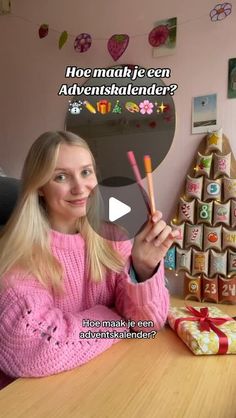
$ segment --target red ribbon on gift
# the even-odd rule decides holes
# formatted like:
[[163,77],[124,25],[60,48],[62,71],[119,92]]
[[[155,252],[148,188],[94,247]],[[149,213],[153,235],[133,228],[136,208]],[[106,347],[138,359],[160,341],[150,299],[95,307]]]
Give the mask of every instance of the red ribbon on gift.
[[181,318],[176,319],[174,327],[176,333],[180,322],[185,321],[196,321],[199,323],[199,327],[200,331],[208,331],[212,330],[216,333],[219,338],[219,347],[218,354],[226,354],[228,349],[228,339],[226,335],[219,329],[218,329],[216,325],[221,325],[232,319],[230,317],[226,318],[210,317],[208,307],[200,308],[200,311],[190,306],[186,306],[189,312],[190,312],[195,316],[191,317]]

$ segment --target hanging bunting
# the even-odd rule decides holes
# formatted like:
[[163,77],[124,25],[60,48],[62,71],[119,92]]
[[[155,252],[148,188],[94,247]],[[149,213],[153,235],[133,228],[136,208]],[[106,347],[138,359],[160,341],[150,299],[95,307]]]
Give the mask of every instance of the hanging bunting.
[[60,36],[59,41],[59,49],[63,49],[62,48],[66,42],[68,38],[68,34],[67,31],[63,31]]
[[47,36],[48,34],[49,29],[49,25],[47,24],[43,24],[39,27],[38,34],[40,39],[41,39]]
[[227,16],[231,14],[232,10],[232,4],[230,3],[224,3],[220,4],[217,4],[210,12],[210,17],[211,21],[215,22],[216,21],[220,21],[227,17]]
[[117,61],[123,54],[128,46],[129,42],[129,36],[126,34],[115,34],[111,36],[111,37],[108,41],[107,45],[108,51],[114,60],[115,61]]
[[82,33],[76,37],[74,43],[74,47],[75,51],[80,53],[85,52],[91,47],[92,41],[91,35],[86,33]]

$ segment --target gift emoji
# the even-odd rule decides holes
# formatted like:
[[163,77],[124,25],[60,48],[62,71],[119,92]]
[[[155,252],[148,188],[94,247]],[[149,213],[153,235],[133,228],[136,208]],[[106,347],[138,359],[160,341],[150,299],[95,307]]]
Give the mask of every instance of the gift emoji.
[[97,111],[101,113],[101,114],[105,114],[110,112],[111,110],[111,102],[108,102],[108,100],[99,100],[101,101],[97,102]]
[[236,354],[236,322],[229,316],[222,313],[220,309],[214,307],[208,308],[209,307],[195,308],[191,306],[187,306],[181,308],[171,307],[168,316],[168,322],[171,327],[195,355],[227,354]]

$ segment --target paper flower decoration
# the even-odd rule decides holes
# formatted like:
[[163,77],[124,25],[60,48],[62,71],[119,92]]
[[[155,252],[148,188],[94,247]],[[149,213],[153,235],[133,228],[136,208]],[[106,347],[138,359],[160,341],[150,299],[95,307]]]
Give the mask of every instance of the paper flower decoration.
[[236,296],[235,292],[236,284],[236,276],[230,279],[229,278],[225,279],[223,277],[219,276],[218,281],[218,287],[219,299],[219,303],[236,304]]
[[145,113],[149,114],[153,113],[153,106],[154,108],[153,102],[152,104],[149,100],[145,100],[139,104],[140,112],[141,114],[145,114]]
[[175,243],[181,248],[183,248],[184,236],[184,230],[185,224],[183,223],[179,225],[176,225],[171,222],[171,226],[174,230],[178,230],[179,231],[179,235],[174,239],[173,243]]
[[82,53],[88,51],[89,48],[91,47],[92,41],[91,35],[86,33],[82,33],[76,37],[74,43],[74,48],[76,52]]
[[189,202],[185,200],[182,198],[180,198],[179,209],[179,222],[186,221],[191,222],[189,223],[194,223],[194,216],[195,200],[189,201]]
[[232,200],[231,203],[231,227],[233,227],[233,229],[236,225],[236,201],[234,200]]
[[186,300],[190,299],[192,300],[201,301],[201,278],[199,277],[193,277],[189,275],[186,272],[184,279],[184,299]]
[[191,269],[191,249],[187,250],[179,249],[181,248],[176,248],[176,269],[177,271],[184,270],[190,273]]
[[115,61],[117,61],[123,54],[127,48],[129,43],[129,36],[126,34],[115,34],[111,36],[111,37],[108,41],[107,45],[108,51],[114,60]]
[[209,155],[203,155],[198,152],[197,163],[196,169],[195,172],[195,176],[198,176],[202,174],[207,176],[208,177],[209,177],[211,168],[212,160],[213,155],[212,154],[208,156]]
[[211,248],[214,249],[221,251],[221,235],[222,227],[221,225],[217,227],[210,227],[206,225],[204,225],[204,243],[203,245],[204,251]]
[[203,177],[193,178],[188,175],[187,174],[186,185],[185,193],[186,197],[190,198],[194,197],[200,199],[201,199],[202,193]]
[[232,178],[224,178],[223,181],[224,199],[225,201],[232,198],[236,199],[236,179]]
[[38,32],[39,36],[40,40],[41,39],[47,36],[48,34],[49,29],[49,25],[47,24],[42,24],[39,28]]
[[232,4],[230,3],[221,3],[223,4],[218,4],[210,11],[210,15],[211,21],[215,22],[216,21],[220,21],[227,17],[232,11]]
[[211,224],[212,222],[212,210],[213,202],[205,202],[198,200],[197,209],[197,223],[201,222],[202,223],[206,223]]
[[236,230],[231,230],[224,227],[223,228],[223,249],[225,249],[229,247],[236,249]]
[[202,249],[203,228],[203,224],[195,225],[186,224],[185,241],[185,248],[190,248],[188,247],[194,246],[199,249]]
[[218,223],[223,223],[227,225],[229,225],[230,219],[230,201],[229,201],[226,203],[222,204],[215,201],[214,204],[214,219],[213,224],[215,225]]
[[231,276],[235,275],[236,277],[236,252],[233,251],[229,249],[228,252],[228,268],[227,275]]
[[221,179],[218,179],[214,181],[210,179],[205,178],[204,185],[204,198],[203,200],[215,199],[220,200],[221,198]]
[[158,47],[161,45],[165,44],[169,36],[170,31],[169,30],[168,25],[160,25],[151,30],[153,31],[151,31],[149,34],[149,35],[148,39],[151,46],[154,47]]
[[218,303],[218,276],[211,278],[209,278],[204,275],[203,274],[202,283],[202,302],[209,302]]
[[230,177],[231,163],[231,153],[230,153],[226,155],[224,155],[214,154],[214,178],[216,178],[222,175],[226,175],[226,176]]
[[207,135],[206,140],[206,152],[213,151],[222,151],[222,128],[220,129],[212,132]]
[[171,270],[175,270],[176,266],[175,262],[176,258],[175,246],[172,246],[167,252],[166,257],[165,255],[164,262],[165,268]]
[[68,35],[67,31],[63,31],[60,36],[59,41],[59,49],[61,49],[64,45],[66,42],[68,38]]
[[192,259],[192,274],[194,275],[198,274],[203,273],[206,275],[208,275],[208,265],[209,251],[203,252],[197,251],[194,249],[193,248]]
[[210,250],[210,272],[209,276],[211,277],[216,275],[217,273],[222,275],[225,276],[226,276],[227,272],[227,252],[221,253],[215,252],[214,250]]

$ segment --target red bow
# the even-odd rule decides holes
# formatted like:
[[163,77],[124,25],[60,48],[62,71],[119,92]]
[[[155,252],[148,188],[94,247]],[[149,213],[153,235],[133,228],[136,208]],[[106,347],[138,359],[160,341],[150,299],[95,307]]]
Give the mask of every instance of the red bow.
[[218,329],[216,325],[221,325],[228,321],[232,318],[224,318],[210,317],[208,307],[200,308],[200,311],[190,306],[186,306],[189,312],[190,312],[194,315],[193,317],[181,318],[176,319],[174,328],[175,328],[176,333],[180,322],[185,321],[197,321],[199,324],[199,328],[201,332],[206,331],[210,331],[211,328],[218,336],[219,338],[219,347],[218,354],[223,354],[227,353],[228,349],[228,339],[226,335],[219,329]]

